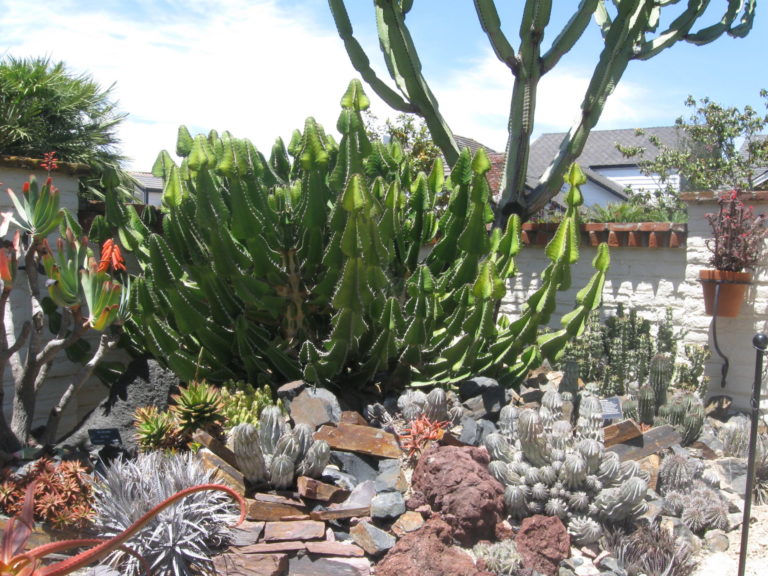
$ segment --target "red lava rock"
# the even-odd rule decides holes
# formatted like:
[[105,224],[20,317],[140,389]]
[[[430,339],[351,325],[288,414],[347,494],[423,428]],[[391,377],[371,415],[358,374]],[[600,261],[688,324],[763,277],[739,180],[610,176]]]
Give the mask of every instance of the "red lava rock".
[[452,528],[437,516],[429,520],[420,530],[404,535],[375,568],[376,576],[492,576],[492,573],[478,569],[469,555],[461,549],[453,545]]
[[463,545],[470,546],[481,540],[493,540],[496,526],[504,517],[503,487],[488,471],[489,456],[485,449],[474,447],[438,446],[430,449],[420,458],[412,478],[412,485],[415,495],[408,503],[417,506],[424,500],[451,526],[454,538]]
[[558,572],[560,562],[570,556],[570,538],[564,525],[558,517],[536,515],[523,520],[515,541],[518,552],[521,557],[523,566],[537,571],[547,576],[555,576]]

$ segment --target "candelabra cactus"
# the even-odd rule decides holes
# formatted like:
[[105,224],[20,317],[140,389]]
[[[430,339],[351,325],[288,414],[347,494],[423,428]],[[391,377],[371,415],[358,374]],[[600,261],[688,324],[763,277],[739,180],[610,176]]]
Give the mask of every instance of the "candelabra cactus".
[[[456,157],[448,178],[439,160],[428,175],[411,176],[406,155],[395,145],[368,141],[362,113],[370,105],[359,81],[353,81],[342,98],[338,144],[311,117],[286,147],[278,143],[269,161],[250,144],[227,133],[192,136],[182,127],[176,151],[183,160],[178,166],[167,152],[161,154],[152,172],[164,179],[162,235],[150,232],[131,207],[116,206],[110,217],[126,247],[134,252],[142,272],[135,280],[129,334],[188,382],[196,376],[212,381],[272,379],[273,385],[300,378],[316,385],[362,386],[374,383],[447,385],[476,374],[497,377],[506,385],[519,380],[546,358],[554,359],[573,335],[580,333],[590,311],[598,306],[609,259],[606,246],[600,248],[594,262],[597,271],[558,331],[538,336],[538,327],[549,323],[557,291],[570,287],[570,266],[578,259],[578,206],[584,201],[578,188],[586,179],[575,165],[567,174],[566,212],[561,228],[546,250],[550,263],[521,317],[512,323],[496,313],[508,279],[515,273],[514,259],[520,248],[520,219],[511,218],[505,230],[487,231],[493,213],[486,175],[492,165],[482,149],[472,157],[467,149]],[[444,218],[436,218],[435,206],[438,195],[450,195]],[[434,248],[424,257],[421,248],[434,243]]]
[[297,474],[317,478],[321,475],[330,458],[330,448],[325,441],[313,439],[311,427],[305,424],[298,424],[292,431],[285,421],[278,407],[273,406],[263,410],[259,428],[249,423],[241,423],[230,430],[230,441],[240,470],[252,485],[257,486],[269,482],[275,489],[286,489],[292,485]]
[[[617,522],[636,517],[644,512],[648,477],[634,462],[620,463],[617,453],[606,451],[592,423],[602,420],[598,400],[586,394],[582,399],[580,417],[582,424],[573,428],[557,409],[560,402],[557,392],[547,392],[545,405],[537,409],[527,408],[520,410],[505,407],[502,411],[502,432],[488,435],[483,440],[491,459],[489,472],[505,486],[504,500],[508,514],[517,521],[535,513],[554,515],[573,525],[570,529],[576,541],[585,544],[597,541],[601,535],[600,522]],[[542,410],[553,420],[550,427],[543,425]]]

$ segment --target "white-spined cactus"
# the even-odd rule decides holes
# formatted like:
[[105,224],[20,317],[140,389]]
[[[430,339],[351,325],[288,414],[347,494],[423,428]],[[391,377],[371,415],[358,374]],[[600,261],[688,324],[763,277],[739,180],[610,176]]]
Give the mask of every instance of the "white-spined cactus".
[[261,448],[259,440],[259,431],[253,424],[247,423],[242,423],[232,428],[230,435],[232,445],[236,458],[238,467],[248,481],[254,484],[259,484],[267,480],[268,474],[267,468]]
[[319,478],[330,460],[330,449],[326,441],[314,441],[312,426],[300,423],[292,431],[278,407],[268,407],[262,412],[259,429],[249,423],[244,423],[234,427],[230,433],[230,442],[240,470],[251,484],[258,485],[269,483],[275,488],[282,489],[290,487],[298,475]]
[[[546,405],[537,410],[529,408],[519,410],[506,407],[502,409],[500,432],[486,436],[483,442],[492,460],[489,466],[490,473],[505,486],[504,498],[507,511],[513,519],[520,520],[530,515],[540,513],[558,516],[567,524],[578,517],[572,532],[575,541],[585,544],[595,542],[602,533],[600,521],[618,522],[636,517],[644,512],[647,489],[647,474],[634,462],[621,463],[616,453],[605,450],[602,438],[602,414],[599,398],[582,393],[577,424],[573,428],[559,408],[563,403],[557,392],[546,392]],[[560,415],[548,425],[545,421],[556,414]]]

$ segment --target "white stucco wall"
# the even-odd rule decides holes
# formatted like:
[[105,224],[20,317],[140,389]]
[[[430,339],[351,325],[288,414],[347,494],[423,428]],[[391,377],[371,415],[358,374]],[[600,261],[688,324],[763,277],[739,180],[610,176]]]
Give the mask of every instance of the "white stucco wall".
[[[55,360],[45,383],[39,392],[32,428],[42,425],[47,421],[48,415],[75,374],[81,366],[68,361],[63,351]],[[23,325],[30,317],[29,294],[24,274],[21,270],[17,275],[6,312],[5,323],[9,345],[13,344]],[[63,415],[58,432],[63,433],[73,428],[85,414],[97,405],[106,394],[106,388],[94,378],[86,384],[79,395],[73,399]],[[23,183],[27,181],[32,171],[20,168],[0,167],[0,212],[13,211],[13,205],[6,191],[9,187],[20,195]],[[60,205],[76,216],[78,205],[78,178],[57,171],[53,176],[54,185],[60,190]],[[13,379],[9,362],[3,375],[3,383],[5,398],[3,409],[9,422],[13,395]],[[35,174],[41,186],[47,176],[45,172],[40,171]],[[94,350],[99,333],[94,332],[89,338]],[[50,244],[55,248],[55,239],[59,234],[55,233],[49,237]],[[20,354],[24,355],[27,347],[22,347]],[[8,237],[13,233],[11,228]]]
[[[619,302],[636,310],[650,320],[662,320],[666,307],[671,307],[679,329],[685,332],[684,342],[710,345],[712,356],[707,366],[707,374],[710,379],[710,394],[728,394],[740,408],[748,409],[754,377],[755,353],[751,343],[754,333],[768,330],[768,269],[763,268],[757,271],[738,318],[717,318],[717,331],[720,348],[730,361],[726,388],[720,389],[722,361],[714,351],[712,332],[712,318],[705,315],[701,286],[698,280],[699,269],[706,268],[709,255],[703,242],[711,233],[703,214],[715,210],[715,204],[695,204],[689,205],[688,244],[677,248],[638,248],[620,247],[611,249],[611,265],[604,291],[603,315],[611,315]],[[525,246],[518,257],[519,275],[509,283],[509,290],[502,306],[503,312],[516,318],[528,293],[539,286],[541,273],[547,264],[543,246]],[[582,243],[580,260],[573,269],[573,288],[558,295],[558,309],[550,325],[557,329],[561,315],[573,308],[577,291],[586,284],[592,273],[591,262],[597,250]],[[768,211],[768,204],[755,203],[755,211]],[[763,398],[768,400],[768,381],[763,387]]]

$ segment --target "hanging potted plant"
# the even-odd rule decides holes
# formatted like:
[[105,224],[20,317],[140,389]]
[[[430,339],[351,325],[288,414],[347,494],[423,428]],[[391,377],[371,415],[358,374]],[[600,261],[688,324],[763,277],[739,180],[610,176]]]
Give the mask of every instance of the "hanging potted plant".
[[[737,316],[748,286],[752,280],[752,274],[746,270],[755,268],[762,252],[765,238],[768,234],[763,214],[755,215],[751,206],[745,206],[738,194],[735,190],[721,196],[719,200],[719,212],[704,215],[712,228],[713,237],[707,240],[706,245],[712,254],[710,264],[714,268],[700,270],[700,278],[704,292],[706,314],[727,317]],[[715,312],[715,301],[717,297],[717,309]]]

